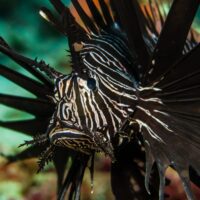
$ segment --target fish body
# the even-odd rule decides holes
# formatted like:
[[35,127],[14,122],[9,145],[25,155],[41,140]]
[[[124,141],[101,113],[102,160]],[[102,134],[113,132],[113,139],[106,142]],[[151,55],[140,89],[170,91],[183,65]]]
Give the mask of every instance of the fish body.
[[[200,162],[197,158],[200,153],[199,146],[200,142],[199,131],[200,126],[199,115],[200,102],[199,98],[199,64],[198,60],[200,48],[194,37],[187,38],[191,25],[199,4],[199,0],[175,0],[164,23],[157,1],[154,2],[163,27],[161,33],[157,32],[155,16],[151,17],[146,9],[142,10],[137,1],[131,1],[111,0],[108,5],[104,0],[99,0],[100,10],[92,0],[85,1],[90,11],[91,17],[83,9],[80,2],[76,0],[71,1],[83,23],[84,27],[79,24],[66,6],[61,1],[50,0],[61,17],[61,20],[57,20],[48,8],[42,8],[40,14],[58,30],[68,38],[72,67],[72,73],[67,75],[58,72],[44,62],[30,59],[18,54],[1,38],[0,43],[0,51],[7,55],[38,78],[42,83],[38,83],[2,66],[1,74],[20,85],[28,89],[37,96],[37,100],[20,99],[16,97],[1,95],[0,100],[6,105],[20,109],[35,115],[35,121],[10,123],[1,122],[0,125],[24,132],[29,132],[32,136],[36,135],[35,126],[42,134],[29,141],[24,142],[31,147],[14,158],[23,159],[38,156],[40,157],[39,170],[43,168],[46,162],[53,159],[59,178],[60,191],[57,199],[63,199],[70,187],[70,198],[79,199],[83,174],[89,160],[94,163],[94,152],[103,152],[111,158],[112,162],[111,173],[113,191],[117,199],[134,199],[148,199],[150,194],[149,182],[152,170],[156,164],[157,174],[153,179],[159,193],[157,198],[164,199],[165,176],[166,169],[170,166],[177,171],[182,181],[188,199],[195,199],[189,183],[190,179],[199,186],[199,180],[194,178],[193,174],[199,174]],[[72,164],[65,180],[64,176],[65,168],[68,158],[72,158]],[[126,186],[133,183],[133,179],[140,190],[127,188]],[[155,14],[151,3],[151,14]],[[28,81],[28,86],[24,86],[24,80]],[[93,175],[93,163],[90,168]],[[121,187],[117,187],[120,183],[124,183]],[[43,106],[45,100],[47,107]],[[138,170],[136,174],[134,170]]]
[[[72,140],[76,142],[75,149],[77,150],[82,143],[79,141],[85,142],[85,148],[81,148],[81,152],[86,148],[91,149],[96,148],[100,150],[106,148],[97,144],[109,143],[110,153],[112,150],[112,141],[116,134],[120,132],[122,125],[133,113],[138,100],[137,94],[137,84],[135,78],[127,72],[126,65],[132,62],[126,58],[130,57],[127,46],[121,38],[105,33],[101,33],[100,36],[93,36],[86,41],[81,41],[82,48],[79,52],[80,59],[79,74],[75,71],[66,76],[62,75],[55,79],[55,96],[56,110],[52,118],[50,126],[54,129],[49,135],[50,139],[57,143],[56,139],[59,134],[59,144],[62,143],[61,135],[63,135],[63,144],[65,147],[65,143],[70,149]],[[68,129],[73,129],[70,135]],[[98,138],[100,134],[103,138]],[[85,141],[88,140],[89,144]]]

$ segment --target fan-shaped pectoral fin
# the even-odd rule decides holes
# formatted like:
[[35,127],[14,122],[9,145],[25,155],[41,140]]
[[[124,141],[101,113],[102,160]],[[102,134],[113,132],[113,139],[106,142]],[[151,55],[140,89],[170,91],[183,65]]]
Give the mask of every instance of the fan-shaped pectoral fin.
[[167,113],[160,111],[166,106],[153,103],[145,102],[145,104],[141,104],[141,106],[137,106],[137,110],[134,114],[134,121],[138,122],[139,126],[139,131],[143,139],[145,145],[146,161],[146,171],[145,184],[148,192],[149,190],[149,179],[151,172],[152,166],[156,163],[158,170],[160,179],[159,198],[160,200],[164,199],[165,173],[166,169],[170,166],[176,170],[180,177],[184,187],[187,196],[189,200],[195,199],[194,195],[190,187],[189,165],[194,167],[198,171],[200,164],[199,160],[195,158],[198,157],[200,153],[199,146],[199,138],[197,133],[199,125],[193,122],[187,123],[183,123],[187,121],[180,120],[177,116]]

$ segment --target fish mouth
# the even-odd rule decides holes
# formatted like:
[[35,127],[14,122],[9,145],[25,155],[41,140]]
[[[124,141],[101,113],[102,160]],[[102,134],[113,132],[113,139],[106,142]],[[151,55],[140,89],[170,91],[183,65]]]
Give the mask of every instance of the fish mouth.
[[106,139],[102,133],[98,132],[96,132],[92,134],[89,132],[85,132],[82,130],[80,130],[72,128],[55,128],[55,129],[51,131],[49,135],[50,141],[53,144],[57,146],[67,147],[76,151],[78,151],[86,154],[90,154],[96,152],[101,152],[105,153],[105,155],[109,156],[113,162],[115,161],[114,150],[114,149],[110,141]]
[[93,141],[89,134],[84,132],[81,130],[79,130],[71,128],[57,128],[59,129],[54,129],[49,135],[50,141],[51,143],[57,146],[67,147],[76,151],[78,151],[82,152],[86,154],[90,154],[95,151],[100,151],[100,149]]

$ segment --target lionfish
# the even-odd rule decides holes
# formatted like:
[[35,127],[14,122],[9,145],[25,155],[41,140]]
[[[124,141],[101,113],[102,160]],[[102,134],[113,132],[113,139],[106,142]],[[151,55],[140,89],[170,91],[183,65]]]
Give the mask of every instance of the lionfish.
[[[27,112],[35,116],[34,120],[14,121],[1,121],[0,125],[33,136],[33,140],[25,141],[24,145],[28,145],[27,149],[14,156],[7,156],[9,162],[35,157],[39,157],[39,172],[49,160],[53,160],[58,176],[58,199],[80,199],[80,191],[84,172],[88,165],[93,175],[94,156],[96,152],[102,152],[109,156],[112,161],[111,168],[111,179],[112,189],[116,199],[165,199],[164,189],[166,182],[165,175],[166,169],[170,166],[177,171],[183,184],[187,198],[191,200],[195,198],[190,186],[190,180],[199,187],[200,159],[200,72],[199,65],[200,47],[193,34],[191,26],[199,5],[199,0],[174,0],[167,16],[163,15],[158,2],[154,1],[157,13],[162,26],[162,32],[157,31],[155,11],[150,0],[150,11],[143,7],[135,0],[112,0],[108,2],[104,0],[98,0],[98,5],[92,0],[84,0],[89,9],[89,13],[84,10],[81,3],[77,0],[71,0],[83,24],[78,23],[69,8],[64,5],[60,0],[49,0],[59,14],[58,20],[48,8],[41,8],[40,14],[60,32],[67,36],[71,55],[71,62],[72,72],[68,75],[60,73],[43,61],[33,60],[17,53],[6,42],[2,37],[0,41],[0,51],[9,57],[36,77],[40,82],[19,73],[1,64],[0,69],[1,75],[34,94],[36,99],[0,94],[0,103]],[[140,188],[136,191],[131,185],[133,179]],[[71,163],[68,170],[66,168],[67,163]],[[139,164],[145,162],[145,167]]]

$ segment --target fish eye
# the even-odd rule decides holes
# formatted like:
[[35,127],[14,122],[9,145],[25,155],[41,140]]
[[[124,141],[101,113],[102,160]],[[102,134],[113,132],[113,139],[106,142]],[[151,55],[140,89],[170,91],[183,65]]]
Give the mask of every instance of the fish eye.
[[87,83],[88,88],[94,91],[95,89],[96,91],[96,80],[93,78],[88,78]]

